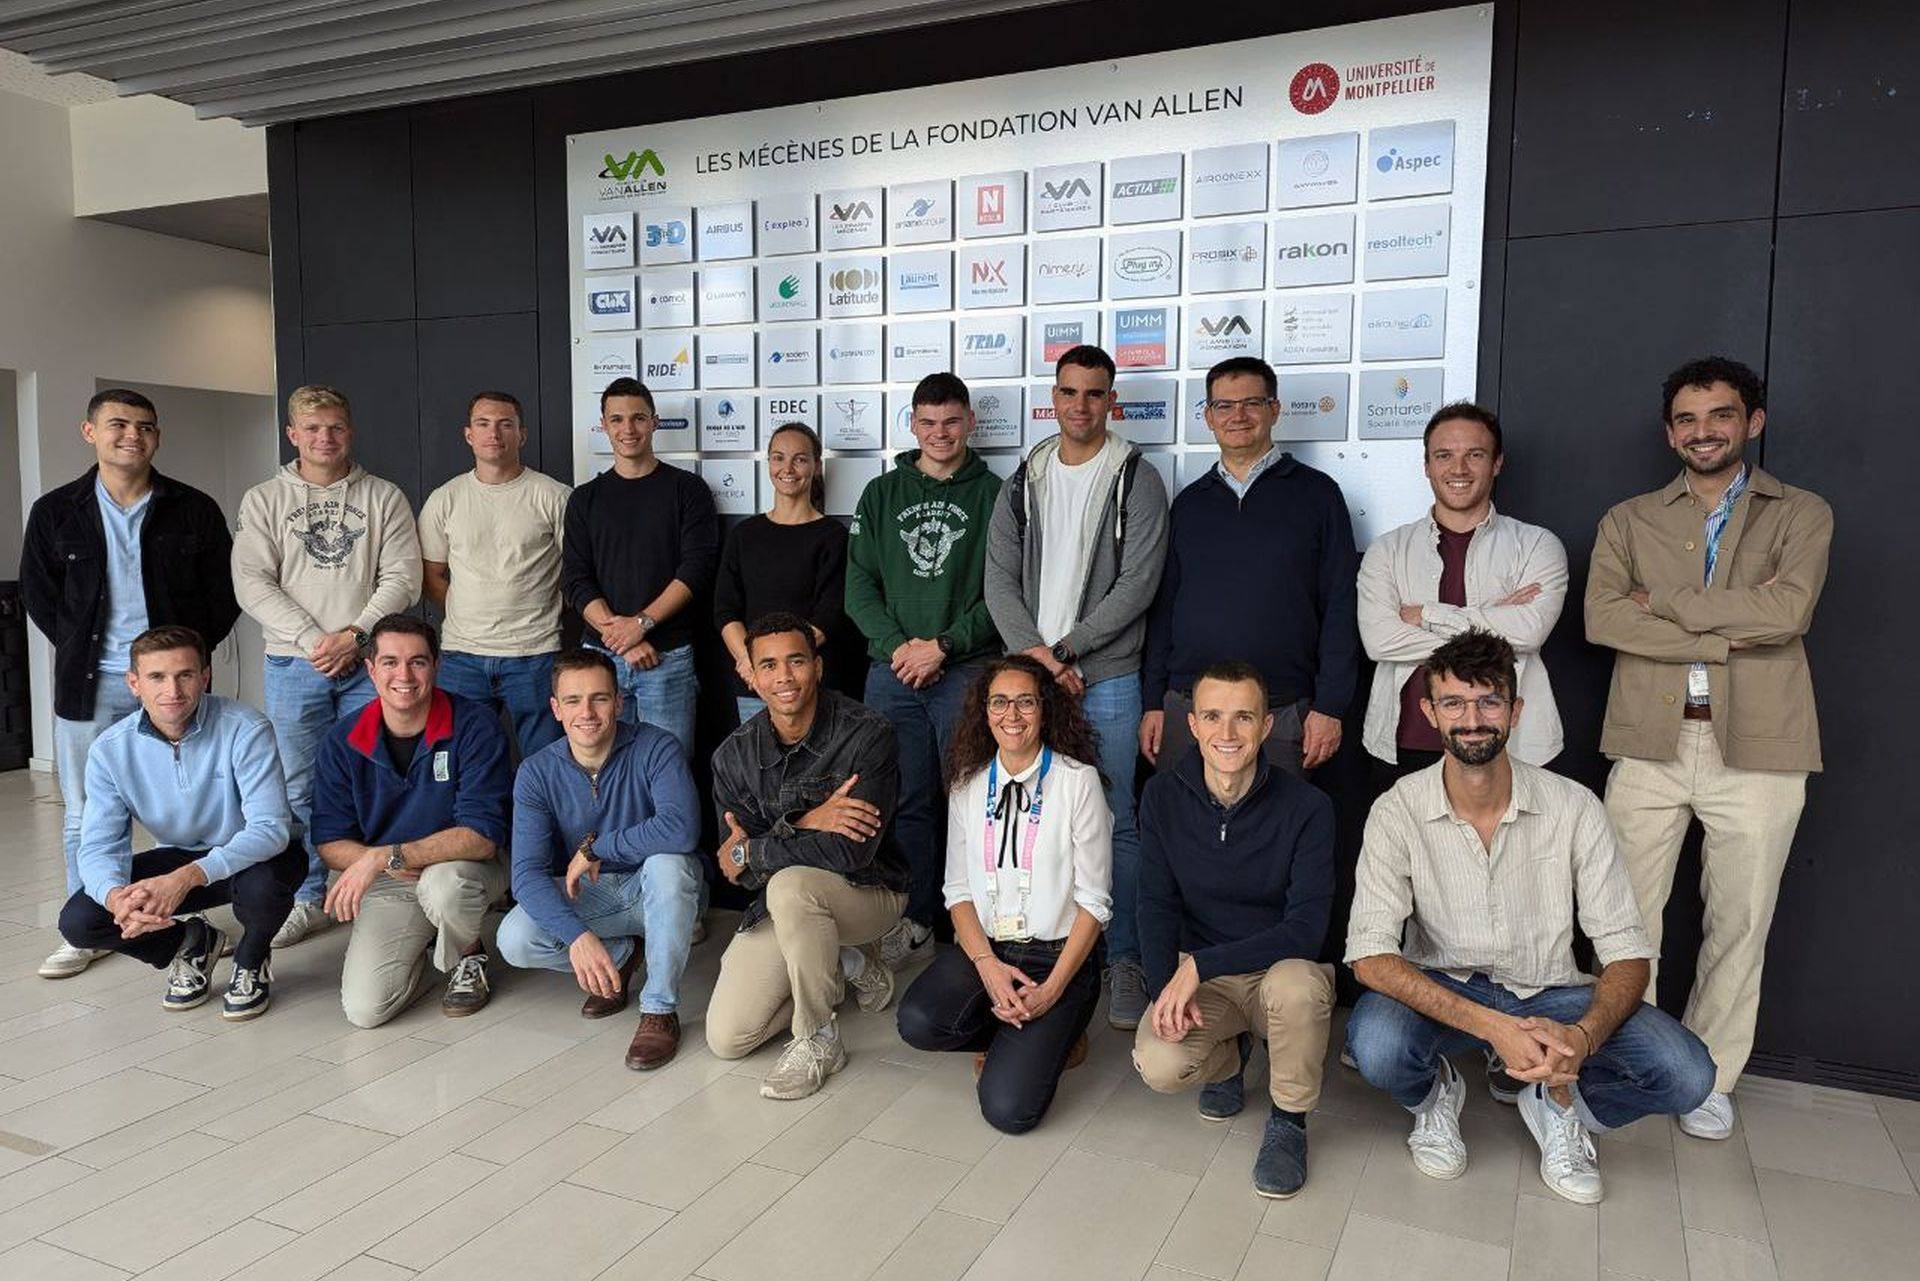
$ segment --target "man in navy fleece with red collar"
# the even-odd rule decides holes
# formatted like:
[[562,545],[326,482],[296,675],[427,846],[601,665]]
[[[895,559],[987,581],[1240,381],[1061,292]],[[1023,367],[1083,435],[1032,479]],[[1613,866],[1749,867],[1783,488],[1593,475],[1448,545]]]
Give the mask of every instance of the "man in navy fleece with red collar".
[[448,977],[441,1012],[453,1018],[484,1008],[490,992],[480,931],[487,910],[505,891],[509,875],[498,853],[507,846],[511,778],[505,734],[489,708],[434,688],[439,659],[438,636],[430,625],[407,614],[383,617],[369,633],[366,664],[378,698],[361,712],[343,719],[328,732],[317,757],[310,837],[321,859],[339,874],[324,900],[327,913],[355,924],[343,964],[342,1002],[348,1020],[359,1027],[379,1027],[413,1000],[428,958]]

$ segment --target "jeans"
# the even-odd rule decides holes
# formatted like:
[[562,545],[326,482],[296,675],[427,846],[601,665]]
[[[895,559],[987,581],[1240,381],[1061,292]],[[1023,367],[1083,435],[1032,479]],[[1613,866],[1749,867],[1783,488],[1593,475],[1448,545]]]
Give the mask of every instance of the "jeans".
[[[992,1015],[989,997],[974,965],[958,947],[943,947],[902,998],[897,1018],[901,1038],[914,1048],[930,1051],[985,1051],[986,1059],[976,1089],[983,1118],[997,1130],[1018,1135],[1034,1128],[1048,1111],[1073,1044],[1086,1032],[1100,993],[1099,968],[1091,954],[1069,980],[1059,1001],[1041,1017],[1017,1029]],[[1056,965],[1061,945],[1053,942],[992,943],[995,956],[1043,982]]]
[[[273,857],[240,870],[227,879],[189,889],[176,910],[176,916],[230,903],[243,931],[234,949],[234,967],[257,969],[269,958],[272,940],[292,909],[295,888],[305,873],[306,862],[304,848],[296,840]],[[59,919],[60,934],[74,947],[111,950],[138,959],[156,968],[167,968],[180,947],[184,928],[178,921],[164,929],[124,939],[110,911],[83,892],[76,892],[63,907]],[[202,858],[204,851],[162,847],[132,855],[130,882],[163,875]]]
[[504,709],[514,727],[521,761],[564,735],[550,708],[554,654],[509,657],[476,655],[449,651],[442,654],[436,684],[448,693],[486,704],[498,712]]
[[85,765],[89,748],[97,737],[118,720],[140,710],[140,703],[117,673],[109,680],[104,672],[97,674],[94,716],[86,722],[56,718],[53,733],[55,765],[64,808],[62,831],[67,893],[71,896],[82,889],[77,860],[85,793]]
[[954,734],[966,690],[980,669],[977,663],[946,670],[931,686],[914,690],[900,681],[887,663],[873,663],[867,679],[865,702],[886,717],[895,732],[900,786],[894,820],[895,834],[908,862],[912,881],[905,917],[929,929],[943,909],[945,846],[943,755]]
[[735,696],[738,724],[744,725],[756,715],[765,710],[766,706],[765,702],[757,697],[743,696]]
[[[265,656],[263,690],[264,711],[271,722],[285,777],[293,823],[292,834],[297,841],[304,837],[311,818],[313,766],[322,737],[341,718],[358,712],[376,697],[364,665],[356,664],[349,674],[333,680],[319,674],[305,658],[271,655]],[[296,902],[318,902],[323,899],[329,872],[315,853],[309,851],[307,876],[296,892]]]
[[[1649,1114],[1681,1115],[1701,1105],[1714,1087],[1715,1066],[1702,1040],[1652,1004],[1642,1004],[1583,1064],[1573,1093],[1582,1119],[1595,1132],[1618,1128]],[[1346,1046],[1364,1078],[1412,1111],[1428,1098],[1442,1057],[1486,1046],[1479,1038],[1429,1019],[1396,1000],[1371,991],[1359,997],[1347,1024]],[[1477,1003],[1520,1018],[1536,1014],[1570,1025],[1587,1010],[1593,989],[1584,986],[1548,988],[1523,1000],[1478,972],[1464,982],[1430,969],[1426,977]]]
[[[636,936],[645,942],[645,979],[639,996],[642,1014],[669,1014],[677,1011],[679,983],[689,958],[692,931],[699,912],[703,879],[701,863],[693,856],[659,854],[646,858],[637,871],[603,872],[597,881],[581,880],[574,909],[584,927],[603,940],[616,967],[624,967],[633,954]],[[500,924],[496,942],[503,958],[516,967],[572,972],[568,945],[539,925],[523,906],[516,906]]]
[[673,734],[691,762],[694,749],[695,703],[697,688],[693,646],[688,644],[662,653],[659,662],[651,671],[633,665],[612,654],[622,700],[620,719],[629,724],[650,723]]
[[1082,706],[1100,744],[1098,767],[1106,778],[1105,795],[1112,817],[1112,916],[1106,935],[1109,962],[1118,960],[1139,961],[1140,951],[1136,913],[1141,856],[1133,787],[1138,749],[1138,728],[1142,715],[1141,687],[1137,672],[1098,681],[1086,688]]

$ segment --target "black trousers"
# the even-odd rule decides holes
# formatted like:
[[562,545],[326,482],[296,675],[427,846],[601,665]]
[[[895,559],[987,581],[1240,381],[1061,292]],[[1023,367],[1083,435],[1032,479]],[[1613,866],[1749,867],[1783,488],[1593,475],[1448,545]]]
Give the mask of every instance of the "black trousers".
[[[1034,1129],[1049,1108],[1073,1044],[1087,1029],[1099,997],[1099,966],[1091,954],[1069,981],[1059,1001],[1041,1017],[1017,1029],[993,1016],[989,997],[974,965],[958,947],[941,947],[932,963],[909,988],[898,1010],[898,1032],[909,1045],[927,1051],[986,1051],[986,1061],[976,1089],[983,1117],[996,1129],[1015,1134]],[[996,956],[1042,982],[1057,964],[1062,944],[1053,942],[993,943]]]
[[[307,855],[303,843],[296,838],[281,854],[238,871],[230,878],[189,890],[176,910],[185,913],[230,903],[244,931],[233,952],[236,968],[258,968],[269,957],[272,939],[291,911],[295,892],[307,874]],[[74,894],[60,911],[59,928],[63,937],[75,947],[110,950],[136,958],[156,968],[167,968],[180,947],[185,927],[177,921],[168,928],[124,939],[110,912],[82,890]],[[129,880],[136,881],[168,873],[200,858],[205,852],[162,847],[133,855]]]

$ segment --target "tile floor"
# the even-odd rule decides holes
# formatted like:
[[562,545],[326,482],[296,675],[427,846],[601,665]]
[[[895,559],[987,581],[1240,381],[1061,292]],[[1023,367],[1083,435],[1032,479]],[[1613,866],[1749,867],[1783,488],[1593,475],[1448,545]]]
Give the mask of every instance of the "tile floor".
[[1473,1163],[1458,1182],[1421,1178],[1405,1156],[1403,1113],[1335,1064],[1312,1128],[1312,1180],[1294,1201],[1262,1202],[1247,1185],[1261,1118],[1253,1109],[1232,1127],[1202,1124],[1189,1097],[1152,1097],[1128,1071],[1126,1036],[1103,1030],[1039,1131],[1016,1139],[990,1131],[973,1108],[966,1056],[921,1055],[898,1042],[888,1018],[846,1017],[852,1064],[818,1097],[788,1104],[757,1096],[773,1050],[730,1065],[704,1051],[698,1019],[726,937],[724,928],[696,952],[688,983],[689,1040],[672,1066],[643,1077],[620,1062],[631,1020],[585,1023],[569,977],[507,971],[483,1014],[452,1022],[429,999],[379,1031],[353,1031],[339,1015],[336,986],[344,929],[276,957],[276,1006],[259,1023],[227,1027],[213,1006],[175,1017],[160,1009],[158,974],[118,957],[62,983],[35,978],[61,895],[58,797],[45,775],[0,775],[0,1278],[15,1281],[140,1277],[211,1281],[590,1278],[834,1281],[1306,1279],[1800,1281],[1920,1276],[1920,1104],[1758,1080],[1741,1088],[1743,1130],[1724,1145],[1692,1141],[1661,1120],[1599,1141],[1609,1196],[1599,1207],[1573,1207],[1546,1194],[1518,1117],[1475,1089],[1465,1125]]

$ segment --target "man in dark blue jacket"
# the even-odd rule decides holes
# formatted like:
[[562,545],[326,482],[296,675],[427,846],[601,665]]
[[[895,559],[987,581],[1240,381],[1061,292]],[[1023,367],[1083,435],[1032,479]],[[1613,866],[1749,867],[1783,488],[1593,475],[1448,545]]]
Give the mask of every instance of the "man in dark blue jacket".
[[1150,1088],[1170,1092],[1201,1085],[1200,1114],[1207,1121],[1226,1121],[1243,1108],[1243,1077],[1254,1033],[1267,1040],[1272,1108],[1254,1170],[1254,1188],[1263,1196],[1285,1198],[1300,1190],[1306,1175],[1306,1117],[1318,1100],[1334,995],[1332,967],[1317,961],[1327,928],[1333,890],[1334,815],[1330,800],[1316,788],[1271,765],[1261,750],[1274,722],[1260,670],[1232,659],[1204,667],[1195,679],[1189,729],[1199,748],[1147,784],[1140,806],[1143,860],[1138,913],[1147,986],[1156,996],[1136,1035],[1133,1062]]
[[566,737],[526,758],[515,781],[511,872],[517,905],[500,925],[497,946],[513,966],[571,971],[587,996],[581,1015],[596,1020],[625,1010],[632,976],[641,955],[635,936],[645,941],[646,981],[640,995],[640,1022],[626,1054],[626,1066],[640,1071],[660,1067],[672,1059],[679,1043],[678,990],[699,912],[702,883],[699,801],[685,756],[671,733],[649,723],[624,724],[614,660],[597,651],[578,649],[561,652],[553,663],[551,708]]
[[490,708],[435,689],[440,644],[432,626],[412,615],[390,614],[370,630],[366,665],[378,697],[359,714],[342,719],[323,739],[317,758],[310,837],[325,865],[339,873],[323,904],[329,915],[356,923],[343,962],[342,1003],[349,1022],[375,1028],[404,1010],[413,998],[430,952],[435,967],[449,975],[441,1011],[453,1018],[483,1009],[490,993],[480,932],[486,912],[505,890],[508,877],[498,853],[506,845],[510,779],[506,736]]
[[1162,771],[1172,768],[1190,744],[1185,725],[1192,685],[1199,671],[1214,661],[1244,657],[1259,669],[1268,689],[1276,724],[1264,750],[1273,764],[1299,776],[1323,763],[1339,748],[1342,719],[1356,691],[1360,648],[1356,618],[1357,557],[1350,517],[1335,480],[1282,451],[1272,441],[1279,412],[1275,371],[1259,358],[1238,357],[1216,364],[1208,373],[1205,417],[1221,449],[1220,463],[1177,496],[1171,507],[1167,559],[1149,620],[1144,658],[1140,741],[1143,754]]

